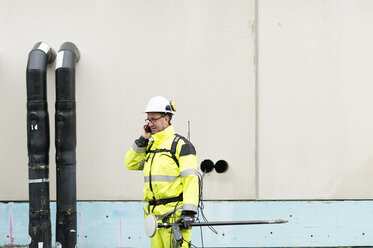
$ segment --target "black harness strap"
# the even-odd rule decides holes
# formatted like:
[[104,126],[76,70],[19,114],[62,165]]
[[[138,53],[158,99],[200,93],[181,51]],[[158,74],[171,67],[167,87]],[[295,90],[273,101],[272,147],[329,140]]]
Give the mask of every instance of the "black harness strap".
[[179,167],[179,162],[177,158],[176,157],[176,150],[178,142],[180,139],[180,135],[176,134],[175,133],[175,137],[171,146],[171,155],[178,167]]
[[[171,148],[172,149],[157,149],[151,150],[152,145],[153,147],[154,142],[151,142],[150,146],[149,147],[146,152],[147,153],[156,153],[167,152],[171,154],[170,158],[171,157],[174,160],[178,167],[179,167],[179,162],[176,156],[176,152],[178,141],[179,141],[181,136],[177,134],[175,134],[175,137],[172,143]],[[166,153],[165,155],[167,156]]]
[[[153,189],[152,184],[151,177],[152,179],[151,172],[151,166],[152,166],[155,155],[155,153],[154,153],[152,158],[149,172],[149,185],[150,189],[153,194],[153,201],[155,201],[156,200]],[[154,211],[155,205],[154,206],[152,211]],[[149,209],[149,214],[150,212],[150,208]],[[150,205],[148,206],[150,207]]]
[[165,205],[172,202],[178,202],[183,200],[183,196],[181,193],[179,196],[170,198],[155,200],[149,201],[149,205],[156,205],[154,206],[161,205]]

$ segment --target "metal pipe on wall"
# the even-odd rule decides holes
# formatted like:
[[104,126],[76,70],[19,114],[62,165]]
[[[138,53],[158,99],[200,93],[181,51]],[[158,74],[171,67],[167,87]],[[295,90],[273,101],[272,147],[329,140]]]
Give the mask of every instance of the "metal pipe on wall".
[[57,191],[56,242],[56,247],[75,247],[77,243],[77,223],[76,200],[76,114],[75,91],[75,66],[81,57],[78,49],[72,42],[65,42],[61,46],[57,55],[55,75],[56,77],[55,133],[56,160],[57,180]]
[[47,100],[47,78],[46,73],[47,69],[47,65],[54,62],[56,55],[55,51],[47,44],[43,42],[37,42],[29,54],[26,73],[27,95],[27,137],[28,159],[29,187],[29,222],[30,248],[51,247],[51,230],[50,209],[49,186],[49,155],[50,139],[49,120]]

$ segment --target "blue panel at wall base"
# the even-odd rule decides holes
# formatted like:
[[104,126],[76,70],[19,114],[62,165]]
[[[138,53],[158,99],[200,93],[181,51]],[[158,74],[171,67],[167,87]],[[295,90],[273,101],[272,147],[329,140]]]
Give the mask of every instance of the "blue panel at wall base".
[[[204,213],[209,221],[261,220],[284,219],[290,221],[286,224],[266,225],[234,226],[216,226],[217,235],[206,227],[194,227],[192,231],[192,243],[198,247],[202,247],[201,233],[204,247],[331,247],[350,246],[373,247],[373,200],[363,200],[359,201],[208,201],[204,202]],[[114,202],[78,202],[77,206],[78,216],[78,248],[86,248],[150,247],[149,238],[145,235],[142,208],[145,203],[138,201]],[[26,247],[29,242],[28,227],[28,202],[10,202],[8,203],[0,203],[0,247],[12,245],[22,245]],[[52,230],[55,236],[55,224],[56,204],[51,202]],[[53,235],[52,239],[54,244],[55,237]]]

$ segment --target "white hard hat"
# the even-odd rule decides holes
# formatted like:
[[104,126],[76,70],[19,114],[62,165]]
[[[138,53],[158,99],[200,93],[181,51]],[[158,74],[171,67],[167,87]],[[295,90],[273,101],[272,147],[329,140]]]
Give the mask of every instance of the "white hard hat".
[[176,108],[175,104],[171,101],[170,102],[165,98],[161,96],[155,96],[150,99],[146,107],[145,113],[157,112],[164,113],[169,113],[174,114],[176,110]]

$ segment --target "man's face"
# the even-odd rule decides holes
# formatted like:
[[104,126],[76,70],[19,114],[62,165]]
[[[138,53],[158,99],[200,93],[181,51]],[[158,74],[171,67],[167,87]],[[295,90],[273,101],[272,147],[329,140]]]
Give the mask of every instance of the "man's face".
[[169,117],[166,115],[162,113],[147,113],[147,119],[150,120],[149,123],[149,127],[151,128],[152,134],[154,134],[162,131],[169,126]]

